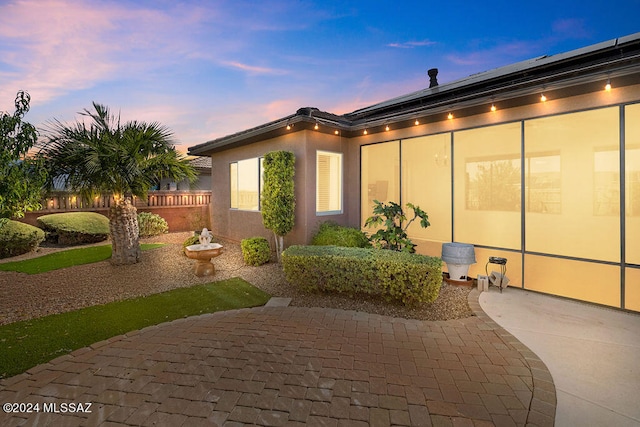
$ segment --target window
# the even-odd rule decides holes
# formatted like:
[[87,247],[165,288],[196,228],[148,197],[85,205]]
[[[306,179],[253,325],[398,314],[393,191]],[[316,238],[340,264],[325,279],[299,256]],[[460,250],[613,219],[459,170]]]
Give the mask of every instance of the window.
[[260,202],[259,197],[260,193],[262,169],[261,166],[261,158],[253,158],[235,162],[230,164],[230,200],[232,209],[255,211],[260,210]]
[[342,213],[342,154],[323,151],[317,151],[316,160],[316,210],[317,214]]

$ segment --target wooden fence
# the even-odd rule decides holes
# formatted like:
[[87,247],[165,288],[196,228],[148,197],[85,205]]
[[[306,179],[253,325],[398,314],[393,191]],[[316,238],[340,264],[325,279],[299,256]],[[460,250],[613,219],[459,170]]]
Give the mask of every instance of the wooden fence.
[[[67,192],[53,192],[47,198],[42,201],[42,209],[38,211],[43,214],[50,213],[78,211],[93,211],[108,210],[115,202],[113,195],[101,195],[89,200],[85,199],[80,196]],[[146,201],[134,196],[133,203],[137,208],[164,207],[184,207],[207,206],[211,203],[211,191],[150,191]]]
[[[150,212],[160,215],[168,222],[170,232],[199,230],[205,227],[210,228],[211,208],[211,191],[150,191],[146,201],[139,198],[132,199],[139,212]],[[19,221],[37,226],[37,218],[42,215],[67,212],[96,212],[108,216],[109,208],[116,203],[112,195],[102,195],[89,200],[83,198],[75,194],[60,191],[51,193],[42,202],[42,210],[29,212]]]

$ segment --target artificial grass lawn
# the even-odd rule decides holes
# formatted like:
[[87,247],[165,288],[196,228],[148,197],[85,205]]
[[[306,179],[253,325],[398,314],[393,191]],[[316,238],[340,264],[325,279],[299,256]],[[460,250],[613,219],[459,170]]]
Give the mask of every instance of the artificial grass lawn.
[[268,294],[240,278],[233,278],[221,281],[174,290],[145,297],[115,302],[83,309],[0,326],[0,378],[13,376],[72,351],[112,337],[153,325],[185,317],[225,310],[260,306],[265,304],[270,298]]
[[[0,271],[15,271],[30,274],[37,274],[68,267],[96,262],[105,260],[111,258],[112,249],[111,245],[94,246],[72,249],[56,252],[39,257],[21,261],[17,261],[5,263],[0,263]],[[147,250],[154,249],[163,246],[165,244],[141,244],[141,250]]]

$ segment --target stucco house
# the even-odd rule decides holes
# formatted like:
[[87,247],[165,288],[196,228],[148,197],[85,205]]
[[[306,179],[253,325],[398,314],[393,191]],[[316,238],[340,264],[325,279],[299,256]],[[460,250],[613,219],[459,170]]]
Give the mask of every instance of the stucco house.
[[360,228],[371,212],[373,199],[417,204],[429,214],[431,228],[414,227],[409,231],[419,253],[438,256],[445,241],[474,244],[477,261],[469,275],[483,274],[490,255],[507,258],[507,274],[513,286],[640,312],[640,32],[562,54],[539,57],[438,86],[436,70],[431,70],[428,88],[339,116],[313,108],[302,108],[287,117],[189,148],[189,154],[212,158],[212,233],[235,240],[257,235],[270,236],[262,225],[260,211],[261,157],[271,150],[290,150],[296,154],[296,224],[284,244],[308,243],[319,223],[328,220]]

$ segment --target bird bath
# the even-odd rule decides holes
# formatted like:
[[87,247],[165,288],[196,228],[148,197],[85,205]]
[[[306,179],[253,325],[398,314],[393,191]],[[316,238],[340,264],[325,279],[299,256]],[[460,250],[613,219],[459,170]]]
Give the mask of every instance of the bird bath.
[[215,268],[212,259],[222,254],[223,246],[217,243],[209,243],[207,244],[198,244],[187,246],[185,249],[185,254],[190,258],[196,260],[194,271],[197,276],[208,276],[214,274]]
[[194,271],[197,276],[208,276],[214,274],[215,268],[212,259],[222,254],[223,246],[217,243],[210,243],[212,236],[210,232],[205,228],[204,228],[199,238],[200,244],[196,244],[185,247],[185,254],[190,258],[196,260]]

